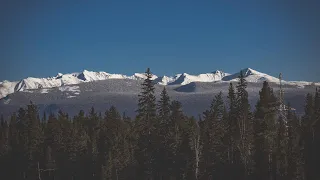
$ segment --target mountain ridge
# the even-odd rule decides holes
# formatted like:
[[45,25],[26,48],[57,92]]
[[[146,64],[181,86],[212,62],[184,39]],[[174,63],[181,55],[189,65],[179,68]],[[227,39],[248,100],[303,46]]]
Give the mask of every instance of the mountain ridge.
[[[43,78],[28,77],[19,81],[6,81],[0,82],[0,98],[6,97],[9,94],[20,91],[25,91],[29,89],[45,89],[77,84],[88,82],[92,82],[97,81],[111,79],[121,79],[142,80],[147,77],[142,73],[135,73],[131,76],[120,74],[113,74],[102,71],[97,72],[85,70],[81,72],[69,73],[65,74],[59,73],[55,76],[51,77]],[[167,76],[165,75],[161,76],[153,75],[152,79],[156,84],[163,85],[186,85],[193,82],[215,82],[224,81],[231,82],[238,81],[239,72],[231,74],[220,70],[216,70],[209,73],[203,73],[196,75],[185,73],[177,74],[174,76]],[[279,79],[277,78],[250,68],[246,68],[241,70],[244,74],[245,78],[248,82],[261,82],[266,81],[275,83],[279,83]],[[284,84],[295,85],[298,87],[302,88],[307,85],[311,85],[313,82],[301,81],[283,81]],[[314,83],[316,86],[320,85],[320,83]]]

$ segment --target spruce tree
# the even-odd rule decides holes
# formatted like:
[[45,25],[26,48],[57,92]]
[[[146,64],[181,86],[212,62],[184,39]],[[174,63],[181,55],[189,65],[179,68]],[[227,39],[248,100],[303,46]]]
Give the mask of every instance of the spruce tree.
[[182,107],[181,103],[178,101],[172,101],[170,107],[171,111],[170,116],[171,126],[173,129],[172,142],[170,145],[170,149],[173,153],[173,166],[172,170],[174,175],[173,176],[178,180],[182,172],[181,171],[183,168],[185,164],[183,163],[182,156],[180,156],[180,149],[182,145],[182,141],[185,140],[186,143],[189,142],[188,137],[185,137],[184,130],[185,124],[187,120],[186,119],[185,115],[183,114]]
[[303,158],[305,178],[307,179],[311,179],[313,178],[312,169],[313,154],[312,145],[312,141],[313,137],[311,129],[311,125],[313,121],[314,117],[314,101],[313,97],[309,92],[306,97],[305,112],[302,118],[302,136],[301,138],[303,146]]
[[[40,161],[40,158],[43,153],[42,149],[40,148],[43,141],[43,135],[42,128],[40,122],[38,110],[37,106],[31,102],[27,107],[27,128],[28,136],[27,149],[28,167],[31,171],[29,175],[31,175],[28,177],[35,177],[37,176],[35,170],[36,164]],[[31,168],[32,169],[34,169],[33,173]]]
[[88,135],[87,147],[88,151],[88,167],[87,167],[89,170],[88,176],[91,178],[95,178],[95,175],[96,177],[98,173],[97,158],[98,153],[97,150],[97,138],[99,131],[99,117],[97,113],[94,108],[95,107],[91,107],[91,108],[86,119],[86,124],[85,128]]
[[228,91],[228,96],[229,114],[228,119],[226,125],[226,136],[225,138],[228,143],[227,158],[228,169],[229,169],[235,173],[228,173],[226,179],[234,179],[239,177],[239,173],[240,157],[239,149],[237,147],[237,141],[240,135],[240,132],[238,127],[237,118],[238,118],[237,113],[237,95],[234,87],[232,83],[230,83]]
[[173,125],[174,125],[170,119],[170,99],[168,95],[165,87],[164,87],[160,95],[160,99],[157,105],[159,124],[158,125],[158,141],[159,141],[158,145],[157,160],[156,160],[158,165],[157,170],[159,175],[159,179],[168,179],[171,175],[172,177],[173,162],[173,158],[174,150],[171,146],[174,142],[173,136],[174,130]]
[[291,105],[289,104],[286,106],[288,107],[286,116],[288,128],[287,126],[287,135],[288,139],[287,146],[287,179],[299,179],[299,173],[298,169],[299,161],[299,149],[298,145],[297,126],[298,124],[294,114],[291,109]]
[[[24,167],[25,160],[23,154],[22,146],[22,142],[20,140],[20,135],[21,127],[19,127],[18,117],[17,117],[16,113],[12,113],[9,125],[9,145],[11,148],[10,159],[10,163],[8,164],[10,171],[9,173],[11,178],[17,180],[23,178]],[[25,116],[21,113],[20,116]],[[19,112],[20,112],[22,112],[20,108]]]
[[155,158],[156,150],[155,137],[157,134],[154,128],[156,119],[156,99],[154,93],[154,86],[152,82],[152,74],[149,67],[145,73],[146,77],[142,84],[142,91],[139,95],[138,109],[137,111],[138,141],[136,153],[136,158],[139,164],[140,169],[139,174],[139,178],[142,179],[148,178],[155,179]]
[[275,146],[277,135],[276,137],[277,125],[277,110],[276,112],[277,100],[272,89],[269,85],[269,83],[265,81],[261,90],[259,93],[259,97],[258,101],[256,105],[254,116],[255,119],[254,124],[254,164],[255,162],[254,169],[254,177],[263,177],[267,179],[271,177],[272,171],[271,173],[272,167],[272,161],[274,162],[277,160],[271,158],[275,153]]
[[225,162],[226,158],[226,150],[224,140],[226,134],[225,127],[225,122],[223,122],[228,120],[223,118],[225,117],[224,113],[225,109],[222,97],[222,92],[220,92],[212,101],[210,109],[203,113],[205,115],[202,127],[201,139],[201,164],[200,168],[201,172],[201,179],[207,179],[210,177],[215,179],[220,177],[220,172],[221,174],[222,167]]
[[313,178],[316,179],[320,179],[320,174],[317,169],[320,165],[320,124],[320,89],[316,89],[315,97],[314,102],[314,119],[312,123],[312,127],[313,139],[313,146],[312,148],[314,153],[312,166],[313,168]]
[[198,168],[199,163],[200,147],[200,131],[199,126],[194,117],[189,118],[185,117],[185,120],[179,124],[180,132],[179,138],[180,140],[177,149],[177,151],[175,163],[175,167],[176,179],[190,180],[194,180],[197,179],[199,171],[199,166]]
[[237,122],[240,134],[240,136],[237,142],[238,147],[240,152],[240,155],[242,162],[244,170],[244,179],[246,179],[249,174],[250,164],[252,163],[251,159],[250,154],[252,147],[252,116],[250,110],[250,105],[248,99],[248,92],[246,91],[247,85],[243,72],[241,70],[239,78],[239,81],[236,87],[237,89]]
[[6,122],[1,114],[1,118],[0,135],[0,174],[4,177],[8,177],[9,174],[8,173],[9,154],[10,150],[9,141],[8,137],[9,133],[9,128],[7,122],[7,120]]

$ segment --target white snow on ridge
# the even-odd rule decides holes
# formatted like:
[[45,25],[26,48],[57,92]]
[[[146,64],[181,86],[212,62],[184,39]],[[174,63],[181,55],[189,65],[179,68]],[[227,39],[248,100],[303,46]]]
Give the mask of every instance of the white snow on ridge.
[[71,96],[67,96],[67,98],[75,98],[77,96],[73,96],[69,95]]
[[5,97],[9,94],[14,93],[14,89],[18,82],[3,81],[2,83],[1,81],[0,88],[0,98]]
[[[139,80],[146,79],[147,78],[145,74],[143,73],[134,73],[134,75],[128,77],[127,75],[127,79]],[[152,78],[150,79],[154,80],[159,77],[155,76],[157,75],[152,75]]]
[[157,78],[153,81],[157,84],[162,85],[167,85],[175,81],[177,79],[173,77],[163,76],[162,76]]
[[185,73],[184,73],[180,75],[176,75],[176,77],[179,77],[173,82],[169,84],[177,84],[184,85],[188,84],[192,82],[210,82],[221,81],[223,77],[227,76],[225,75],[227,74],[221,71],[217,70],[217,71],[210,73],[201,74],[197,75],[192,75]]
[[117,74],[111,74],[104,72],[96,72],[84,70],[83,72],[78,75],[78,78],[84,81],[95,81],[99,80],[114,79],[125,79],[126,77],[125,75]]
[[79,94],[80,91],[79,86],[61,86],[60,88],[59,86],[59,90],[62,92],[66,92],[64,91],[71,92],[78,92]]
[[40,93],[44,94],[49,93],[49,89],[45,88],[47,89],[41,89]]
[[[264,73],[259,72],[250,68],[245,68],[247,69],[243,69],[242,72],[247,82],[261,82],[265,81],[277,83],[279,82],[279,79]],[[240,72],[227,76],[226,76],[221,80],[226,81],[238,81],[238,78],[240,74]]]
[[[58,73],[55,77],[43,78],[37,78],[29,77],[18,82],[12,82],[6,81],[0,82],[0,98],[6,97],[9,94],[13,93],[17,91],[26,91],[32,89],[43,89],[40,93],[48,93],[48,89],[56,87],[60,87],[59,90],[62,91],[73,91],[79,93],[80,91],[78,86],[68,86],[82,83],[87,82],[103,80],[110,79],[123,79],[142,80],[146,78],[145,73],[136,73],[130,76],[119,74],[112,74],[105,72],[97,72],[85,70],[80,73],[74,73],[66,74]],[[192,75],[187,73],[178,74],[172,77],[170,76],[159,76],[153,75],[152,79],[156,84],[163,85],[184,85],[188,84],[192,82],[221,82],[238,81],[239,72],[233,74],[225,73],[218,70],[210,73],[205,73],[196,75]],[[261,82],[266,81],[270,82],[279,83],[279,79],[264,73],[259,72],[250,68],[247,68],[242,70],[244,74],[245,78],[248,82]],[[293,85],[298,87],[303,88],[308,85],[313,85],[320,86],[320,83],[314,83],[302,81],[283,81],[284,84]]]

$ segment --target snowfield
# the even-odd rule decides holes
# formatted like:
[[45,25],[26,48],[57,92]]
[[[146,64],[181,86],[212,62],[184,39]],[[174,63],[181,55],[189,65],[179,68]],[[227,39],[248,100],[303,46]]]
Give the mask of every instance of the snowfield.
[[[78,84],[83,83],[92,82],[110,79],[115,79],[119,80],[123,79],[138,80],[142,80],[146,78],[144,73],[135,73],[131,76],[124,75],[120,74],[112,74],[105,72],[97,72],[85,70],[80,73],[75,73],[65,74],[59,73],[53,77],[43,78],[39,78],[29,77],[20,81],[10,82],[8,81],[0,82],[0,98],[6,97],[6,96],[15,92],[23,91],[27,92],[32,89],[48,89],[52,88]],[[226,73],[217,69],[216,71],[209,73],[205,73],[196,75],[192,75],[187,73],[178,74],[174,76],[161,76],[153,75],[152,79],[153,79],[156,84],[163,85],[186,85],[195,82],[234,82],[238,81],[239,72],[232,74]],[[242,70],[245,76],[245,79],[249,82],[253,82],[257,83],[261,82],[266,81],[274,83],[279,83],[279,79],[264,73],[259,72],[250,68],[247,68]],[[295,87],[299,88],[303,88],[306,86],[320,86],[319,82],[315,83],[303,81],[283,81],[284,84],[297,86]],[[46,93],[50,90],[43,90],[42,93]]]
[[79,93],[80,91],[79,86],[63,86],[59,87],[59,90],[63,92],[66,91],[71,92],[75,92]]
[[[134,116],[138,99],[138,95],[141,90],[141,84],[146,77],[141,73],[136,73],[131,76],[101,72],[83,71],[82,73],[60,74],[54,77],[44,78],[27,78],[17,82],[10,82],[8,81],[0,82],[0,111],[4,116],[8,116],[13,112],[17,111],[19,107],[24,106],[32,101],[38,105],[40,112],[56,112],[61,109],[67,112],[71,115],[78,113],[80,109],[87,110],[94,106],[97,111],[103,112],[112,105],[116,106],[121,111],[130,116]],[[186,73],[178,74],[172,77],[168,76],[158,76],[154,75],[152,78],[155,84],[155,93],[158,99],[163,86],[165,86],[172,100],[179,100],[182,104],[185,112],[189,115],[197,116],[209,107],[212,99],[217,93],[222,92],[226,101],[229,84],[237,82],[239,73],[231,74],[220,71],[215,71],[211,73],[205,73],[197,75],[191,75]],[[316,88],[320,83],[316,83],[301,81],[283,81],[283,86],[285,93],[285,100],[290,103],[293,108],[295,108],[298,114],[303,112],[303,106],[306,93],[314,93]],[[274,92],[278,95],[279,85],[279,79],[263,73],[248,68],[243,70],[245,78],[248,82],[248,87],[249,99],[253,109],[262,86],[263,81],[269,81],[270,85],[274,88]]]

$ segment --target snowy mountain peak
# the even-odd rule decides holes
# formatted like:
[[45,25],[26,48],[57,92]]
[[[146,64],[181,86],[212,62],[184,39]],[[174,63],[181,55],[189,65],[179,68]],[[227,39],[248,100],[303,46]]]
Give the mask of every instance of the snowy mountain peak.
[[105,72],[97,72],[85,70],[83,72],[78,75],[78,78],[84,81],[89,81],[104,80],[108,78],[111,75]]
[[154,80],[154,83],[157,84],[163,85],[167,85],[171,83],[176,79],[174,77],[164,76],[166,75],[159,77]]
[[224,73],[224,72],[220,70],[216,70],[211,73],[215,74],[219,74]]
[[264,73],[262,73],[253,69],[249,68],[244,68],[246,69],[243,69],[239,72],[231,75],[226,76],[221,80],[226,81],[238,81],[240,74],[241,71],[242,72],[247,82],[261,82],[265,81],[278,83],[279,81],[279,79],[277,78]]
[[64,75],[62,73],[58,73],[55,77],[60,77]]
[[212,72],[213,73],[208,73],[196,75],[191,75],[187,73],[184,73],[180,75],[176,75],[176,80],[169,84],[179,84],[184,85],[193,82],[211,82],[218,81],[222,80],[222,79],[226,74],[221,71],[217,71],[219,70]]
[[[140,80],[145,79],[147,78],[145,74],[146,73],[134,73],[133,77],[132,75],[130,79]],[[151,79],[154,80],[157,78],[159,78],[155,75],[153,75]]]
[[[119,74],[111,74],[103,71],[97,72],[86,70],[84,70],[80,73],[72,73],[66,74],[58,73],[55,77],[43,78],[38,78],[28,77],[28,78],[13,82],[7,81],[0,82],[0,99],[8,95],[17,91],[25,91],[29,89],[34,89],[51,88],[70,85],[94,81],[112,79],[122,79],[141,80],[146,79],[146,75],[143,73],[135,73],[130,76]],[[159,76],[153,75],[152,80],[154,80],[154,83],[161,85],[184,85],[188,84],[192,82],[206,82],[229,81],[237,81],[240,74],[239,72],[232,74],[226,73],[220,70],[217,70],[210,73],[205,73],[196,75],[192,75],[187,73],[177,74],[173,77],[169,76]],[[270,82],[279,83],[279,79],[277,78],[250,68],[246,68],[241,70],[242,71],[247,82],[261,82],[266,81]],[[285,83],[292,85],[296,85],[300,87],[311,84],[310,82],[292,81],[282,81]],[[320,85],[317,82],[316,85]]]
[[250,68],[246,68],[242,70],[242,72],[244,75],[246,77],[250,75],[260,75],[264,73],[262,73]]

